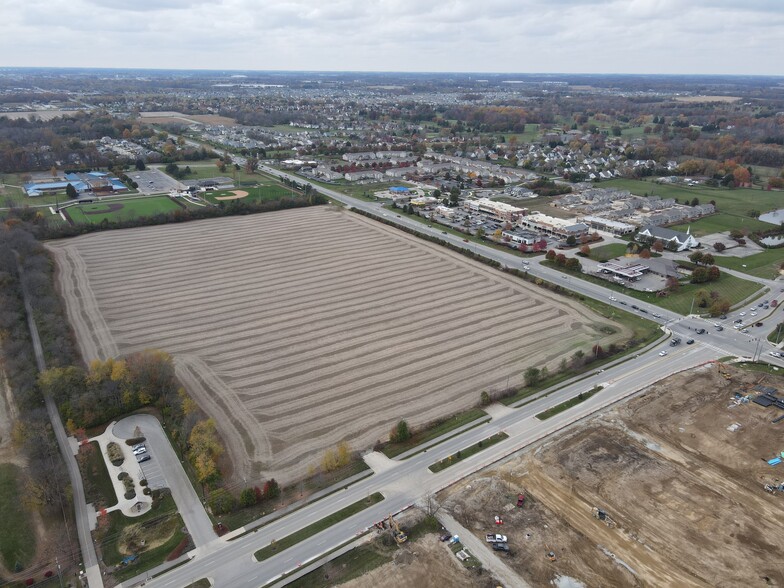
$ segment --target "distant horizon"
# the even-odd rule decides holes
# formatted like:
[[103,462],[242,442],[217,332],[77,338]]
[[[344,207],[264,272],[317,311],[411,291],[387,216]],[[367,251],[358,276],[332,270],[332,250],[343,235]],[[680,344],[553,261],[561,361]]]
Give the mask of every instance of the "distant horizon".
[[561,76],[584,77],[663,77],[696,78],[784,78],[784,74],[738,73],[678,73],[656,72],[641,73],[623,72],[585,72],[555,71],[543,72],[505,71],[416,70],[377,70],[347,69],[343,70],[329,69],[240,69],[218,68],[190,68],[134,67],[114,66],[110,67],[96,66],[34,66],[0,65],[0,71],[49,70],[118,71],[141,72],[187,72],[220,73],[297,74],[333,74],[422,75],[503,76],[550,77]]

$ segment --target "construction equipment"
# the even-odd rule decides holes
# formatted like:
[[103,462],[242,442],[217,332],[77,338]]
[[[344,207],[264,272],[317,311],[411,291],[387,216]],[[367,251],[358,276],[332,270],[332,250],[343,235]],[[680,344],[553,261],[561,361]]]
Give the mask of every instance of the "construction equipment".
[[546,556],[549,561],[554,562],[556,561],[556,556],[554,551],[549,549],[549,547],[546,543],[545,546],[546,547],[548,551],[547,550]]
[[730,381],[732,380],[732,377],[722,362],[716,362],[719,374],[727,380]]
[[393,517],[392,514],[389,514],[388,518],[391,530],[396,543],[399,545],[405,543],[408,538],[406,534],[401,530],[397,522]]
[[604,522],[608,527],[613,528],[617,525],[615,522],[604,510],[597,507],[593,507],[592,510],[593,517],[597,519]]

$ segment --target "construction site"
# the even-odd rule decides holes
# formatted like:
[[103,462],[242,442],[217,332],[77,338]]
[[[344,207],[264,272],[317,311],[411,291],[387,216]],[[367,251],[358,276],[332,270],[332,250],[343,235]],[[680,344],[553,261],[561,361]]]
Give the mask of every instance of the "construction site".
[[490,533],[503,533],[510,549],[493,553],[532,587],[551,585],[574,588],[592,586],[784,586],[784,568],[781,554],[784,547],[784,414],[784,377],[717,363],[712,363],[664,378],[629,401],[598,414],[537,445],[443,491],[438,497],[443,510],[482,541]]

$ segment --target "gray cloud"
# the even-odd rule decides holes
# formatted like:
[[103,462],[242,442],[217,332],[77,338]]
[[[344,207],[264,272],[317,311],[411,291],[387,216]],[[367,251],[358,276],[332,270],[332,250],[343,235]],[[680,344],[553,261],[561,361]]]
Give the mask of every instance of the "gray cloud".
[[690,73],[734,73],[783,74],[780,56],[784,53],[784,3],[777,0],[661,0],[482,0],[298,0],[133,0],[32,0],[22,3],[0,0],[6,28],[0,42],[1,65],[340,70],[344,69],[442,71]]

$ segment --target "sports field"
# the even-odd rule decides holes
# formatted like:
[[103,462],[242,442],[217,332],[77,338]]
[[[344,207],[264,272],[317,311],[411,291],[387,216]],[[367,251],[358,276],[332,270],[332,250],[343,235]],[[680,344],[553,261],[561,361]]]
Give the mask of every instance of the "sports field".
[[202,193],[199,196],[214,204],[233,200],[254,201],[276,200],[282,198],[301,195],[298,191],[283,186],[276,182],[271,182],[257,187],[246,187],[230,190],[224,190]]
[[167,213],[183,209],[170,198],[166,196],[121,200],[104,201],[97,203],[80,205],[69,207],[65,209],[75,224],[98,224],[104,220],[111,221],[129,220],[134,218],[147,217],[162,213]]
[[556,368],[564,356],[628,338],[629,330],[572,301],[375,222],[335,207],[311,208],[93,234],[49,243],[62,271],[58,272],[70,319],[86,361],[155,347],[173,354],[178,378],[219,425],[233,462],[235,479],[258,480],[259,472],[284,482],[307,474],[309,466],[317,465],[324,451],[345,439],[355,449],[366,449],[386,437],[393,424],[403,417],[412,427],[475,406],[483,390],[493,391],[522,384],[525,369],[531,366]]

